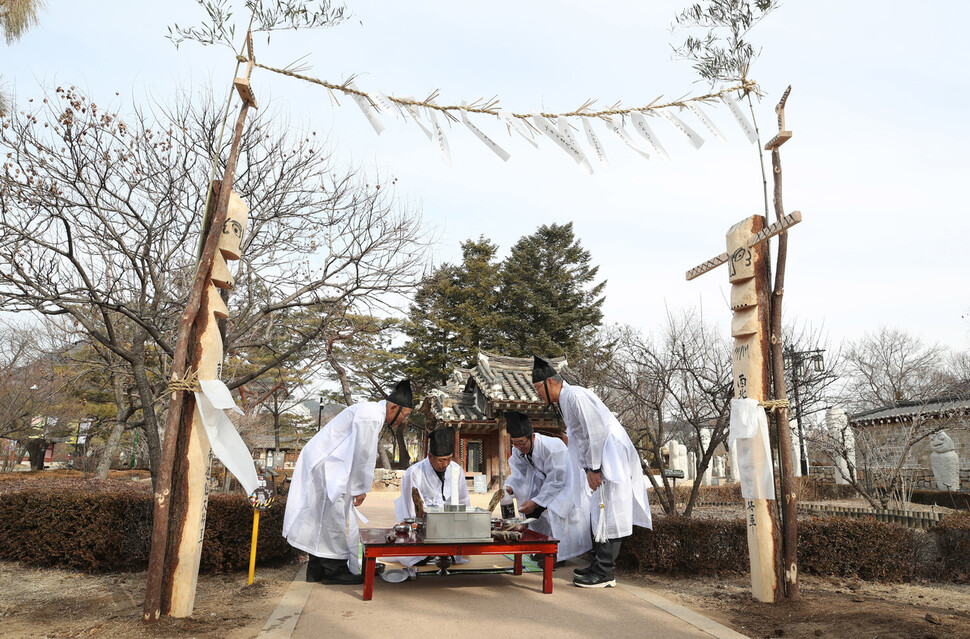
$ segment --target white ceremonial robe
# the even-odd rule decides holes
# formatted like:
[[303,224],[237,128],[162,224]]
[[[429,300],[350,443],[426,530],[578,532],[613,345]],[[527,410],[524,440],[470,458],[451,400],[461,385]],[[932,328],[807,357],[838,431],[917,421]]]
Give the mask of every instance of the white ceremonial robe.
[[631,535],[633,526],[652,528],[651,514],[639,456],[628,435],[614,415],[595,394],[587,389],[563,382],[558,402],[567,430],[568,444],[580,468],[601,469],[603,485],[591,494],[589,504],[592,529],[596,531],[601,513],[606,514],[606,534],[609,539],[617,539]]
[[376,463],[378,437],[386,419],[386,400],[358,404],[345,409],[328,423],[305,445],[297,459],[287,499],[282,534],[293,547],[319,557],[349,560],[350,571],[359,575],[359,536],[353,498],[371,491]]
[[571,462],[566,444],[560,439],[536,433],[534,438],[531,459],[514,448],[509,459],[510,475],[506,481],[520,505],[527,500],[531,500],[546,509],[536,521],[529,524],[530,528],[542,534],[559,539],[557,560],[562,561],[582,554],[592,548],[592,540],[590,532],[589,505],[582,483],[586,481],[581,469]]
[[[441,507],[451,502],[451,475],[458,474],[458,502],[470,508],[470,497],[463,469],[456,462],[451,462],[445,471],[445,481],[441,481],[430,462],[428,457],[410,466],[402,477],[401,486],[401,494],[394,502],[395,514],[399,521],[416,516],[412,495],[412,488],[417,488],[426,507]],[[415,556],[388,558],[387,561],[395,561],[409,567],[413,566],[426,557],[422,556]],[[456,559],[456,563],[468,563],[466,558]]]

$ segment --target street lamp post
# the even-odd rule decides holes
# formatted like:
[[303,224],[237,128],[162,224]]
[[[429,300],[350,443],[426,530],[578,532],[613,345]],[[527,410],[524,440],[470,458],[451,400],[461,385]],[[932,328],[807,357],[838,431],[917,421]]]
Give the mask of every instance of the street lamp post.
[[819,349],[804,351],[796,351],[790,346],[784,350],[785,358],[789,361],[792,371],[792,383],[795,402],[795,407],[793,412],[798,431],[801,468],[801,475],[807,477],[809,473],[807,454],[803,432],[800,397],[799,392],[799,375],[805,362],[811,362],[815,371],[820,372],[824,370],[824,360],[822,354],[825,349]]
[[318,406],[318,433],[322,427],[322,412],[324,400],[324,396],[320,396]]

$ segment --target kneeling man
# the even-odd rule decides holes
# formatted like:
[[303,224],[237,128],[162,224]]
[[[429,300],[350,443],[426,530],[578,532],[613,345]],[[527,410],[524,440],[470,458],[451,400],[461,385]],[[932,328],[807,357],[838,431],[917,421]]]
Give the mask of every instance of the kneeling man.
[[592,548],[589,519],[589,503],[584,493],[578,466],[570,460],[566,444],[558,438],[535,433],[527,415],[519,412],[505,412],[506,426],[513,448],[509,461],[510,475],[506,482],[506,491],[518,499],[520,512],[537,520],[528,526],[535,531],[560,540],[556,561],[562,561],[586,552]]
[[[451,502],[452,475],[456,475],[458,479],[458,503],[470,506],[469,492],[462,467],[453,461],[455,441],[455,431],[450,428],[441,428],[430,433],[428,437],[428,457],[410,466],[403,476],[401,483],[401,496],[395,500],[395,514],[399,521],[416,516],[412,495],[412,488],[417,488],[426,507],[441,507]],[[413,566],[426,563],[432,558],[424,556],[398,557],[387,561],[397,561],[409,568],[409,572],[414,575]],[[468,563],[467,558],[457,557],[455,563]]]

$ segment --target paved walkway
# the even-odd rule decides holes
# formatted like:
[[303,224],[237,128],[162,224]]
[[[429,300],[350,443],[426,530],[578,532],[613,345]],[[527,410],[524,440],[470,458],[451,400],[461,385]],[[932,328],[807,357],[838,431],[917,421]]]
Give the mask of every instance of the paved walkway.
[[[432,634],[437,637],[480,637],[490,639],[517,636],[536,638],[587,638],[597,636],[616,638],[683,637],[738,639],[745,636],[657,595],[648,589],[619,581],[617,588],[582,589],[572,586],[572,565],[555,570],[553,594],[542,594],[541,572],[518,575],[454,575],[448,578],[424,577],[394,585],[377,578],[372,601],[362,601],[362,586],[327,586],[305,583],[302,568],[259,636],[263,639],[306,639],[324,636],[344,638],[413,637]],[[392,503],[397,494],[373,492],[360,509],[370,521],[369,526],[389,526],[395,523]],[[473,505],[485,505],[489,495],[473,495]]]

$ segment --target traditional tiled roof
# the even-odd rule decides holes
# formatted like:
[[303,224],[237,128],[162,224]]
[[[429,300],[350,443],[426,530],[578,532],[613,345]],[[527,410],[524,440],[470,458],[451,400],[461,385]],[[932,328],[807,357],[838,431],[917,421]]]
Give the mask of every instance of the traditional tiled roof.
[[959,397],[951,397],[921,401],[901,401],[889,406],[851,416],[850,423],[854,426],[867,426],[886,423],[893,423],[912,419],[918,416],[925,418],[935,418],[965,415],[970,415],[970,399]]
[[[492,408],[539,411],[544,407],[532,384],[532,358],[516,358],[481,352],[475,366],[469,369],[456,369],[445,387],[434,389],[425,400],[422,409],[429,410],[440,425],[495,424],[497,420],[488,413]],[[548,358],[549,363],[565,375],[566,358]],[[484,407],[478,399],[478,389],[485,398]]]

